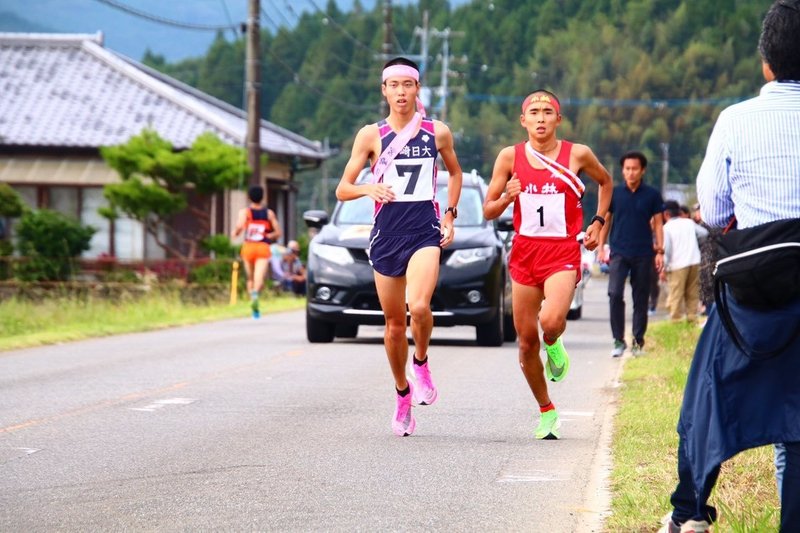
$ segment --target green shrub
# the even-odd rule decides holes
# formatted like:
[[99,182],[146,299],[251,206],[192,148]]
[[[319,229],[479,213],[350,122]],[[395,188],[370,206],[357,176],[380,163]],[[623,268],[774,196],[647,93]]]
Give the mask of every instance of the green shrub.
[[[216,259],[192,269],[189,274],[189,282],[201,285],[207,285],[230,284],[232,273],[232,260]],[[245,289],[246,278],[243,268],[240,263],[237,287],[241,291]]]
[[233,244],[228,236],[223,234],[214,234],[202,240],[201,244],[204,250],[214,254],[216,259],[230,258],[234,258],[238,256],[239,250],[240,247]]
[[24,212],[16,228],[18,252],[26,259],[15,266],[15,274],[18,278],[27,281],[60,281],[67,280],[75,269],[74,259],[89,248],[91,239],[96,230],[91,227],[81,225],[78,221],[51,210],[41,209]]

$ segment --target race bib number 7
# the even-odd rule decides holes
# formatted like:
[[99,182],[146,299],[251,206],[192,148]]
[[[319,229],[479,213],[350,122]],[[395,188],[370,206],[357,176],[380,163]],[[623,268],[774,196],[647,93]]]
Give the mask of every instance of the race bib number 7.
[[396,159],[387,169],[383,178],[384,183],[391,186],[396,196],[395,201],[406,202],[433,200],[434,196],[434,172],[433,165],[435,161],[431,158],[410,159]]
[[552,194],[534,194],[523,193],[519,195],[521,219],[519,231],[521,235],[531,237],[567,237],[567,231],[565,213],[565,197],[564,193]]

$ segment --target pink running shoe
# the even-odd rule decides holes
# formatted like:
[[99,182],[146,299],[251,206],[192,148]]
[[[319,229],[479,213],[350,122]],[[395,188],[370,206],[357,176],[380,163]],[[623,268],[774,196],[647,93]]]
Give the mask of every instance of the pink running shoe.
[[433,382],[429,367],[428,360],[423,365],[419,365],[412,363],[416,379],[416,388],[414,392],[414,402],[420,405],[431,405],[438,399],[438,390]]
[[414,385],[409,381],[410,392],[404,397],[396,393],[396,409],[392,421],[392,428],[394,433],[399,436],[408,436],[412,434],[415,428],[416,423],[412,413],[412,401],[414,394]]

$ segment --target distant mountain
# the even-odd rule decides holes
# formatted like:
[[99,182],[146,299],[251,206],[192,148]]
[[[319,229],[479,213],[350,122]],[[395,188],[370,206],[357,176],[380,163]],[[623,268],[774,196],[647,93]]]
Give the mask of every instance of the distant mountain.
[[[185,29],[149,20],[126,12],[100,0],[2,0],[3,11],[0,15],[0,31],[91,33],[103,31],[106,46],[139,61],[147,49],[171,62],[204,55],[215,36],[215,32]],[[233,25],[237,27],[247,19],[247,0],[202,0],[180,1],[148,0],[114,0],[114,3],[168,20],[192,24],[218,26]],[[307,0],[299,5],[295,2],[261,0],[262,13],[261,26],[273,32],[280,26],[293,27],[301,13],[325,8],[327,0]],[[336,4],[342,11],[349,12],[355,0],[337,0]],[[361,6],[371,10],[379,0],[361,0]],[[395,5],[416,4],[416,0],[395,0]],[[469,0],[451,0],[451,5],[462,5]],[[233,30],[227,30],[228,38],[233,38]]]
[[0,14],[0,31],[5,32],[27,32],[32,33],[51,32],[55,31],[49,27],[31,22],[23,18],[12,12],[2,11]]

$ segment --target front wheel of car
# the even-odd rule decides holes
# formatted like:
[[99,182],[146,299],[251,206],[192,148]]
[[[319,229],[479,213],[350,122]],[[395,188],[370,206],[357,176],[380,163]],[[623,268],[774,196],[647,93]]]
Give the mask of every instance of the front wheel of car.
[[504,315],[502,305],[499,306],[494,318],[490,322],[483,324],[476,325],[476,338],[478,346],[502,346],[504,339],[503,327]]
[[359,328],[358,324],[353,325],[349,324],[338,324],[335,328],[335,336],[341,338],[356,338],[358,334],[358,330]]
[[503,321],[503,337],[505,342],[515,342],[517,338],[517,333],[515,328],[512,314],[505,314]]
[[336,327],[334,323],[327,322],[313,318],[309,314],[307,309],[306,316],[306,329],[308,341],[312,343],[331,343],[334,339]]

